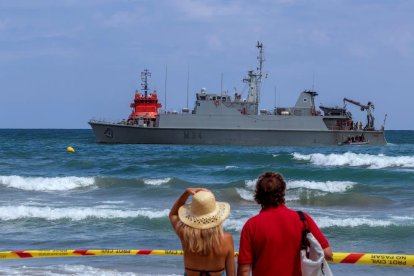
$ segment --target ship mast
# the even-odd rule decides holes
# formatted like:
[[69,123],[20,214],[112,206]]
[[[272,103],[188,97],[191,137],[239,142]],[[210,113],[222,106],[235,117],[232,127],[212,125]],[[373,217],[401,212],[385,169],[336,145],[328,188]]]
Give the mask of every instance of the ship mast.
[[246,101],[254,104],[254,113],[258,115],[258,107],[260,100],[260,91],[262,75],[262,69],[264,60],[263,53],[263,44],[259,42],[258,41],[256,46],[259,50],[259,55],[257,58],[259,62],[259,67],[257,68],[257,72],[252,71],[254,70],[248,71],[248,76],[242,80],[246,83],[249,85],[249,89],[248,94]]
[[256,46],[259,50],[259,56],[257,57],[259,61],[259,68],[257,68],[259,72],[258,71],[257,88],[257,104],[261,103],[260,102],[260,92],[262,76],[262,72],[263,62],[265,61],[263,55],[263,43],[261,43],[258,41]]
[[141,73],[141,81],[142,81],[141,85],[144,92],[145,97],[147,97],[148,91],[148,78],[151,77],[151,74],[148,69],[146,69],[142,72]]

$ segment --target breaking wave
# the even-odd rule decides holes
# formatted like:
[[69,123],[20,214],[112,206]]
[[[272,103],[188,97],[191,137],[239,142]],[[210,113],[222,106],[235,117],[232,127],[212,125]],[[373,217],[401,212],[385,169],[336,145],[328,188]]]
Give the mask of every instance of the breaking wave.
[[[340,218],[336,217],[320,216],[322,217],[312,215],[312,217],[320,228],[339,227],[343,228],[348,227],[353,228],[365,226],[372,227],[404,226],[407,225],[414,225],[414,217],[396,217],[392,216],[388,218],[382,219],[371,218],[361,217],[356,217]],[[224,224],[225,229],[233,231],[241,231],[243,226],[249,217],[244,218],[237,219],[231,218],[227,219]]]
[[148,185],[159,186],[167,183],[171,181],[172,178],[166,177],[168,178],[152,179],[143,179],[144,184]]
[[314,218],[316,223],[320,228],[335,227],[333,226],[342,227],[354,227],[363,226],[365,225],[371,227],[384,227],[394,225],[401,225],[395,221],[389,220],[384,220],[364,218],[359,218],[355,217],[351,218],[343,218],[321,217],[317,217],[315,218]]
[[23,190],[38,191],[63,191],[70,190],[92,186],[96,183],[93,177],[77,177],[73,176],[63,177],[25,177],[13,175],[14,176],[0,176],[0,184],[7,187],[19,189]]
[[35,218],[53,221],[55,220],[68,219],[75,221],[85,220],[89,218],[106,219],[129,218],[143,217],[151,219],[159,218],[168,216],[169,211],[168,209],[160,210],[143,209],[137,210],[119,210],[106,208],[90,207],[57,208],[47,207],[41,207],[25,205],[19,206],[4,206],[0,207],[0,220],[6,221],[10,220],[27,219]]
[[414,156],[386,156],[382,154],[375,155],[354,153],[350,152],[348,152],[341,154],[320,154],[322,153],[307,154],[293,153],[293,158],[297,160],[301,160],[310,161],[312,164],[320,166],[342,166],[363,167],[367,167],[373,169],[378,169],[390,167],[414,168]]
[[357,183],[349,181],[329,181],[323,182],[311,181],[298,180],[294,181],[290,181],[287,183],[288,189],[301,188],[316,190],[324,191],[325,192],[334,193],[343,192],[350,189],[355,185],[357,184]]
[[[98,268],[90,266],[82,265],[53,265],[55,266],[34,267],[26,266],[18,267],[0,268],[0,275],[10,275],[21,276],[26,275],[39,276],[43,275],[54,276],[68,275],[81,276],[113,276],[120,275],[120,271],[112,269],[106,269]],[[131,272],[122,272],[122,275],[130,276],[139,275]],[[144,274],[138,274],[141,275],[146,275]]]
[[[295,189],[300,188],[311,190],[316,190],[327,193],[340,193],[350,189],[356,185],[357,183],[349,181],[330,181],[322,182],[314,181],[296,180],[291,181],[287,181],[287,190]],[[253,180],[245,180],[245,188],[236,188],[238,195],[243,199],[249,201],[254,201],[254,191],[257,179]],[[287,201],[291,201],[298,200],[300,197],[292,195],[287,195],[286,198]],[[322,196],[325,193],[321,193]]]

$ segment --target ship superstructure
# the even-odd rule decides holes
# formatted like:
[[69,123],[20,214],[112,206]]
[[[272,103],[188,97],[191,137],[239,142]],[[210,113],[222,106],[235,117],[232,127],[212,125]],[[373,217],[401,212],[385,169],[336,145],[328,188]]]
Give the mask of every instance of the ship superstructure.
[[262,77],[263,55],[263,44],[258,42],[256,46],[259,50],[257,71],[251,69],[243,80],[248,85],[248,92],[246,98],[236,92],[233,97],[229,95],[220,93],[211,93],[202,88],[197,94],[193,110],[183,109],[183,112],[160,112],[161,105],[158,101],[157,92],[148,93],[148,78],[150,74],[147,69],[141,74],[144,94],[136,90],[134,101],[131,105],[133,110],[128,119],[116,123],[112,123],[95,120],[89,122],[96,136],[97,142],[108,143],[176,144],[272,145],[308,146],[313,145],[340,145],[351,144],[358,139],[359,144],[381,145],[386,143],[383,127],[377,131],[374,127],[373,104],[362,105],[358,102],[345,98],[344,101],[360,106],[363,111],[367,111],[367,122],[364,126],[353,121],[352,115],[345,107],[332,107],[320,106],[320,111],[316,108],[315,97],[319,94],[315,91],[307,90],[300,93],[295,105],[291,107],[276,107],[271,111],[259,110]]

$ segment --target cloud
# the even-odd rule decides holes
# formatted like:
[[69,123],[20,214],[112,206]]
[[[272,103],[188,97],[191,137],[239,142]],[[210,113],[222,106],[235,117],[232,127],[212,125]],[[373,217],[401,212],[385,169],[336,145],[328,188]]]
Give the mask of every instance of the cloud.
[[223,49],[223,45],[222,41],[218,35],[207,35],[206,39],[207,41],[207,45],[210,47],[208,48],[219,50]]
[[0,20],[0,32],[6,30],[7,26],[6,21],[4,20]]
[[244,15],[243,9],[241,5],[243,1],[237,1],[233,2],[225,1],[210,1],[188,0],[176,0],[171,2],[174,8],[182,14],[188,19],[196,20],[201,21],[210,21],[218,18],[222,18],[228,16]]
[[140,21],[138,20],[140,17],[137,11],[132,12],[128,11],[118,11],[113,14],[109,16],[109,18],[105,18],[103,22],[105,26],[114,27],[118,27],[129,26],[134,25]]
[[384,43],[388,46],[393,49],[400,55],[403,57],[413,57],[414,55],[414,33],[410,30],[396,30],[386,36]]

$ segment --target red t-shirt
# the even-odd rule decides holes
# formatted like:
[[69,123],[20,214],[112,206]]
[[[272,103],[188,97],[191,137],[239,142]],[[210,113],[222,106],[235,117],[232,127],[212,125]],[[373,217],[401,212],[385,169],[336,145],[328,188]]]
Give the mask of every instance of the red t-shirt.
[[[286,275],[290,276],[295,275],[301,276],[300,259],[301,235],[303,228],[303,224],[297,212],[288,208],[284,204],[277,207],[271,207],[261,210],[259,214],[249,219],[244,226],[241,233],[238,260],[238,264],[252,264],[253,275],[258,275],[262,276],[267,275]],[[324,249],[329,247],[329,243],[310,216],[304,213],[306,218],[308,228]]]

